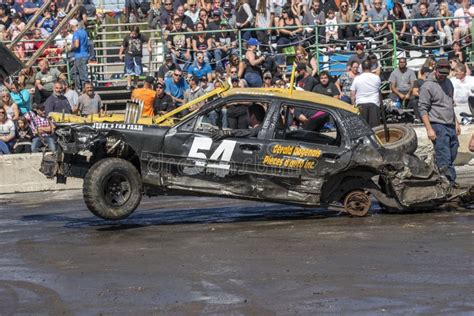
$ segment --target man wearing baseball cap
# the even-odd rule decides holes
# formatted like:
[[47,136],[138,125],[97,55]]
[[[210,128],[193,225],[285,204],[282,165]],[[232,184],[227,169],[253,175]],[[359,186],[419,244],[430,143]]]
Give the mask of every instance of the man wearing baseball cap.
[[355,46],[355,48],[356,54],[351,56],[348,61],[347,64],[347,65],[351,65],[353,62],[357,62],[360,66],[362,63],[362,62],[366,60],[368,56],[364,51],[364,45],[361,43],[357,43]]
[[427,135],[434,145],[436,163],[440,171],[445,174],[450,182],[454,183],[456,179],[456,174],[454,166],[454,161],[457,155],[459,145],[458,136],[461,131],[459,123],[455,115],[453,98],[454,90],[452,83],[447,77],[450,71],[450,66],[447,59],[440,59],[437,64],[435,71],[431,74],[420,88],[419,107],[421,118],[427,131]]
[[89,39],[87,33],[84,29],[79,26],[79,22],[75,19],[71,19],[69,22],[70,27],[73,33],[72,45],[70,51],[73,52],[74,62],[73,71],[74,75],[75,87],[80,91],[82,91],[84,82],[88,81],[88,73],[87,64],[89,57]]
[[147,76],[144,83],[143,87],[141,88],[134,89],[131,96],[131,99],[135,99],[143,101],[143,107],[142,116],[146,116],[149,117],[154,116],[153,104],[156,94],[155,90],[152,88],[155,82],[155,78],[151,76]]

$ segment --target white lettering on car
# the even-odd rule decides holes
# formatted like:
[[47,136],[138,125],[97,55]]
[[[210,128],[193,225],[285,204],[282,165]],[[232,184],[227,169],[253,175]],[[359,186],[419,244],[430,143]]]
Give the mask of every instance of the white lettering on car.
[[[213,142],[211,138],[203,137],[195,137],[187,158],[197,158],[201,160],[195,160],[195,167],[207,167],[207,172],[219,173],[220,176],[221,174],[215,169],[228,170],[231,168],[229,163],[233,153],[237,141],[229,140],[223,140],[216,149],[211,155],[209,159],[213,163],[206,164],[208,157],[205,152],[209,151],[211,147]],[[188,172],[191,171],[193,174],[204,171],[204,168],[191,168],[194,170],[187,170]]]

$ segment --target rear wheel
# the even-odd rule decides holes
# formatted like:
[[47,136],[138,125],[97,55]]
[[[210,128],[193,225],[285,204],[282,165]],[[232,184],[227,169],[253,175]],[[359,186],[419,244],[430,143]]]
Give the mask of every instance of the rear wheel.
[[101,218],[109,220],[118,220],[128,217],[138,206],[141,200],[142,194],[142,184],[140,175],[137,169],[129,162],[125,160],[116,158],[108,158],[95,163],[84,178],[83,193],[85,202],[89,210],[95,215]]
[[380,141],[383,147],[390,149],[398,150],[408,154],[412,154],[416,151],[417,147],[417,138],[414,129],[408,126],[400,124],[391,124],[387,125],[388,131],[388,139],[385,138],[385,133],[384,126],[378,126],[373,128],[375,134]]
[[350,192],[345,196],[344,201],[344,210],[351,215],[357,217],[362,217],[367,215],[370,209],[372,203],[370,197],[366,192],[359,190],[355,190]]

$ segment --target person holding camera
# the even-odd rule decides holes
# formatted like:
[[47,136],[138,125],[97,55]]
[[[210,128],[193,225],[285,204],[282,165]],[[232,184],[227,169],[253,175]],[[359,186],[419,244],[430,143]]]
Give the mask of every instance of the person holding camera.
[[265,55],[261,55],[261,51],[258,51],[258,46],[260,43],[256,38],[250,38],[247,42],[247,47],[248,45],[247,51],[245,55],[246,59],[246,66],[244,78],[246,81],[249,87],[261,87],[263,83],[262,79],[262,75],[261,66],[265,59]]

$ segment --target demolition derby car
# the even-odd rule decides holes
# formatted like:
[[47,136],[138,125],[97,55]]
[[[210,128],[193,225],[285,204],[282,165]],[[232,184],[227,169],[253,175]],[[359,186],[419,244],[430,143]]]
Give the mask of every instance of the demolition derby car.
[[[104,219],[115,220],[126,218],[138,207],[143,195],[152,196],[166,194],[210,195],[293,204],[308,207],[322,207],[344,211],[354,216],[367,215],[374,197],[386,209],[400,211],[437,207],[463,195],[466,191],[454,191],[446,177],[438,171],[431,159],[422,159],[414,155],[417,145],[416,135],[411,128],[400,125],[390,129],[386,145],[383,129],[372,130],[358,114],[358,109],[336,99],[305,91],[291,91],[284,89],[231,89],[221,88],[165,115],[152,118],[141,118],[131,105],[119,123],[104,116],[100,121],[79,122],[74,118],[67,119],[64,114],[56,132],[59,146],[56,153],[44,156],[41,169],[44,174],[63,184],[68,177],[84,178],[83,192],[86,205],[93,214]],[[231,129],[231,122],[244,122],[239,129]]]

